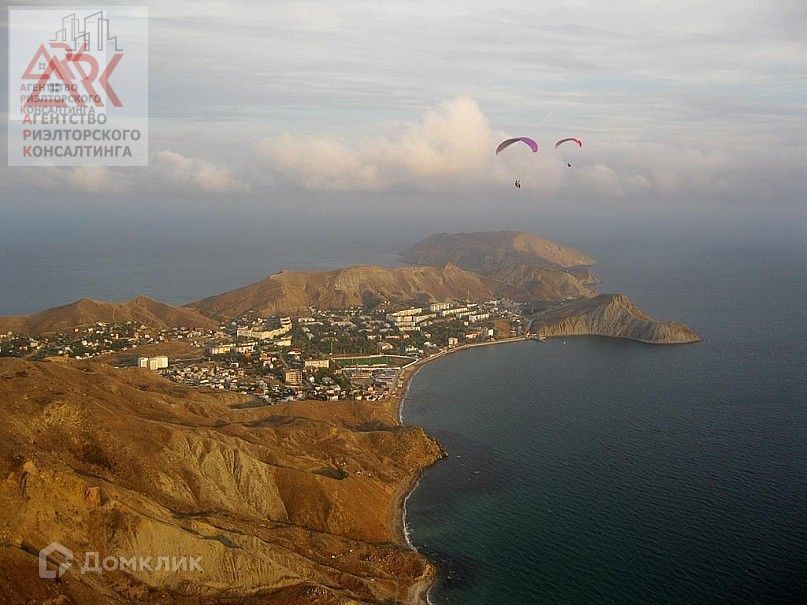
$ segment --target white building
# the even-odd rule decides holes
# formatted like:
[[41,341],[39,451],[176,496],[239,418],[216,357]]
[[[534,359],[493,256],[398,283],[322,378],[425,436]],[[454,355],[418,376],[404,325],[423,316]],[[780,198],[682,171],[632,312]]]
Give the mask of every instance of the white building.
[[151,358],[147,357],[138,357],[138,367],[146,367],[151,370],[155,370],[167,368],[169,364],[169,360],[167,356],[156,356]]
[[304,369],[330,369],[330,360],[328,359],[316,360],[314,359],[304,360]]
[[[258,340],[271,340],[283,335],[291,331],[292,327],[290,318],[281,318],[281,326],[277,328],[266,330],[257,330],[249,328],[237,328],[237,337],[252,338]],[[288,323],[282,324],[283,320],[288,320]]]
[[439,316],[440,315],[444,317],[454,315],[458,315],[463,313],[467,313],[469,310],[467,306],[460,306],[458,307],[448,308],[443,310],[439,312]]
[[433,313],[443,311],[451,308],[452,303],[448,302],[441,302],[439,303],[432,303],[429,307],[429,311]]
[[208,355],[220,355],[228,353],[232,351],[234,347],[234,344],[225,344],[221,345],[211,345],[208,349]]
[[406,321],[407,317],[419,315],[423,312],[423,308],[419,307],[417,308],[410,308],[390,313],[386,315],[386,319],[395,323]]

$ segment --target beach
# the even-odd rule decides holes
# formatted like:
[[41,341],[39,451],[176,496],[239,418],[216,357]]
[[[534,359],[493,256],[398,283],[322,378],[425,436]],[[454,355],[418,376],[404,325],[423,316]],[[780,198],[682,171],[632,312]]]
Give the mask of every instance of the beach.
[[[520,336],[464,345],[441,351],[412,363],[402,369],[396,386],[384,402],[397,419],[398,425],[403,426],[402,412],[410,385],[420,369],[428,363],[450,354],[481,347],[531,340],[527,337]],[[419,552],[411,541],[406,526],[406,502],[417,487],[422,475],[431,465],[427,465],[417,470],[395,495],[389,518],[391,533],[396,536],[399,542],[414,551]],[[422,605],[431,603],[428,595],[436,579],[437,570],[431,563],[429,567],[431,572],[410,588],[407,602],[413,605]],[[435,464],[449,455],[440,443],[442,456]]]

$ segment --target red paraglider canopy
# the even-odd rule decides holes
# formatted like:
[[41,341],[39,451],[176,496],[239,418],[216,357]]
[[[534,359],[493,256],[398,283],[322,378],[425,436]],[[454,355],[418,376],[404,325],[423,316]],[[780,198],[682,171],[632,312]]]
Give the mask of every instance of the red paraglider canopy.
[[566,142],[572,142],[576,143],[579,147],[582,147],[582,143],[579,139],[571,137],[567,138],[565,138],[560,140],[555,144],[555,148],[559,147],[562,144]]
[[534,140],[528,137],[517,137],[504,140],[497,146],[496,151],[497,155],[503,150],[513,144],[518,142],[522,142],[528,146],[532,151],[534,153],[538,151],[539,147],[538,143]]

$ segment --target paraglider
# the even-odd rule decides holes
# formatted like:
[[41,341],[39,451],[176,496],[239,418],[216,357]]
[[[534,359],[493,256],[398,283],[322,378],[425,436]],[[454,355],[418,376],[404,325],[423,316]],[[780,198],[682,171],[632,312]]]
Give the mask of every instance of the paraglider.
[[[570,142],[577,143],[578,147],[582,148],[582,141],[576,138],[572,137],[568,137],[560,140],[556,142],[555,146],[556,150],[560,145]],[[567,162],[567,167],[572,167],[572,164],[569,162]]]
[[555,146],[556,150],[561,144],[568,142],[573,142],[577,144],[578,146],[582,148],[582,143],[579,139],[571,137],[567,138],[565,138],[560,140],[556,142]]
[[[534,154],[540,149],[538,143],[534,140],[528,137],[513,137],[515,138],[510,138],[503,141],[496,147],[496,155],[497,155],[509,146],[519,142],[523,143],[529,147]],[[514,180],[514,186],[519,189],[522,187],[519,179]]]
[[539,147],[538,143],[534,140],[528,137],[517,137],[513,138],[510,138],[503,141],[497,146],[496,151],[496,155],[514,143],[521,142],[527,145],[532,151],[534,153],[538,151]]

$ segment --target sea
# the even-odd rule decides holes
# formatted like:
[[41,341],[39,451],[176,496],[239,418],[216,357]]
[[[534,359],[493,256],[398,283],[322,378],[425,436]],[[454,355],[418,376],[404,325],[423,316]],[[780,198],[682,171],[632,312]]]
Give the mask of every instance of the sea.
[[164,215],[121,219],[109,214],[14,217],[0,226],[0,314],[29,313],[87,296],[120,301],[143,293],[177,305],[243,285],[281,269],[321,269],[361,263],[396,265],[398,251],[433,231],[523,228],[574,245],[598,258],[599,291],[622,291],[655,318],[685,322],[705,338],[700,344],[661,346],[589,337],[495,345],[450,355],[426,365],[415,377],[402,410],[404,423],[421,425],[444,445],[449,457],[426,470],[407,503],[406,524],[412,544],[437,564],[441,577],[429,596],[435,604],[636,603],[807,603],[807,239],[792,221],[770,221],[764,229],[753,219],[740,228],[721,228],[719,217],[713,224],[632,228],[581,221],[496,223],[495,208],[474,222],[374,220],[311,214],[286,223],[257,214],[239,223],[170,221]]
[[650,239],[614,241],[600,248],[601,291],[626,291],[638,304],[660,318],[683,320],[705,337],[703,343],[662,347],[591,336],[497,345],[448,355],[424,367],[412,382],[403,410],[404,423],[421,425],[444,445],[449,457],[427,470],[407,502],[406,523],[411,544],[437,564],[441,574],[429,597],[434,604],[643,603],[807,603],[807,251],[799,244],[691,241],[683,245]]

